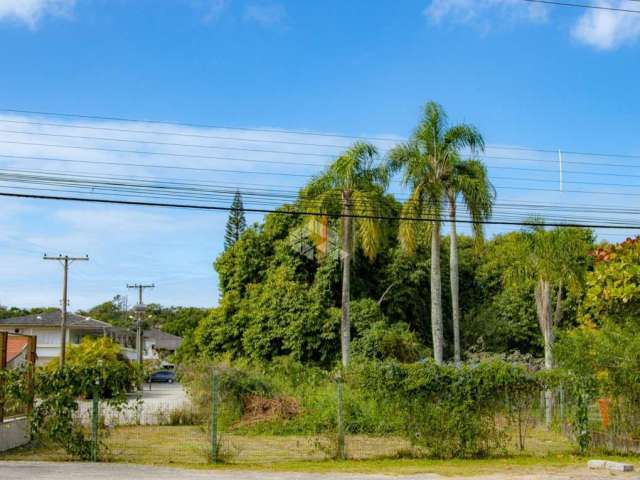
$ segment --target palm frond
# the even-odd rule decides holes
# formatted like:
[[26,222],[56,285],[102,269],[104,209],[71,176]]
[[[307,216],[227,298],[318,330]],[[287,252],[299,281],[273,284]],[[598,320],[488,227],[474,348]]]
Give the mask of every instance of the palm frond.
[[450,186],[451,196],[455,199],[458,193],[461,194],[472,221],[472,226],[476,240],[481,244],[483,240],[483,222],[490,218],[495,200],[496,196],[495,189],[489,180],[486,168],[479,160],[473,159],[468,160],[459,160],[455,162]]

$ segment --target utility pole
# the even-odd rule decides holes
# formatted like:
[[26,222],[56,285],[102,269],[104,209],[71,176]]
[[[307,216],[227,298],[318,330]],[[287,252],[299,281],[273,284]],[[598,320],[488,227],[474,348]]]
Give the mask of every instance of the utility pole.
[[146,307],[143,302],[143,290],[149,288],[155,288],[154,284],[147,285],[139,284],[135,284],[131,285],[127,284],[127,288],[138,290],[138,303],[132,307],[136,316],[136,345],[138,361],[141,370],[142,369],[143,363],[143,343],[142,320],[142,314],[146,311]]
[[61,319],[61,341],[60,364],[61,369],[65,364],[67,332],[67,325],[68,287],[68,273],[69,265],[75,261],[88,261],[89,259],[88,255],[81,257],[70,257],[67,255],[59,255],[55,257],[48,256],[45,252],[43,259],[46,260],[55,260],[60,262],[64,268]]

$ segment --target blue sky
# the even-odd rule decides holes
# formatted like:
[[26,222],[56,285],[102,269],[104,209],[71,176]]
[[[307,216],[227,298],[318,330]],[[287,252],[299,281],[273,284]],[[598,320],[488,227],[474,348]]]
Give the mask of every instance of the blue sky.
[[[543,6],[517,0],[291,1],[215,0],[0,0],[0,108],[91,114],[225,126],[304,130],[328,133],[404,138],[415,124],[422,102],[432,99],[444,105],[453,120],[476,123],[490,145],[598,152],[640,153],[638,129],[640,58],[640,15]],[[0,304],[31,306],[57,304],[62,273],[56,264],[39,260],[44,249],[50,253],[90,254],[91,262],[73,265],[70,296],[73,308],[84,308],[124,292],[126,282],[157,282],[147,299],[167,304],[215,305],[218,289],[211,263],[221,249],[225,214],[8,200],[0,200]],[[637,200],[629,196],[525,190],[528,175],[521,172],[516,180],[498,179],[499,198],[632,207]],[[22,135],[0,131],[0,153],[99,159],[132,159],[132,155],[7,144],[51,131],[43,127]],[[243,182],[274,183],[294,188],[304,180],[245,174]],[[533,157],[532,166],[553,165],[556,154],[513,151],[508,156]],[[99,168],[110,173],[176,176],[176,172]],[[188,165],[224,168],[228,161],[191,159]],[[86,166],[42,162],[37,167],[87,171]],[[593,176],[596,165],[590,172],[564,175],[577,181],[605,181]],[[595,4],[634,8],[636,1],[602,0]],[[1,160],[1,168],[26,168],[23,160]],[[234,184],[238,176],[211,175],[207,179]],[[164,139],[187,127],[163,127]],[[260,138],[294,138],[284,134],[260,133]],[[0,112],[0,118],[19,120],[25,116]],[[618,240],[622,234],[602,232],[600,237]],[[622,175],[630,170],[607,167],[607,172]],[[514,164],[514,160],[495,160],[495,166]],[[579,161],[590,157],[565,155],[565,159]],[[296,167],[294,171],[311,174],[315,169]],[[82,145],[90,147],[105,143],[85,140]],[[546,180],[556,180],[556,173],[546,173]],[[632,191],[610,186],[600,190]],[[612,158],[598,157],[594,161],[607,162]],[[313,152],[334,152],[317,147]]]

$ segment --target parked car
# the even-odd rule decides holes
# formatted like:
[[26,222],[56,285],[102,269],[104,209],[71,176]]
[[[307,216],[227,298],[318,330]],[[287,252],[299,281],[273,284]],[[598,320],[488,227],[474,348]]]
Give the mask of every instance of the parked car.
[[158,371],[151,374],[149,378],[149,382],[155,382],[174,383],[176,380],[176,376],[175,371],[161,370],[163,371]]

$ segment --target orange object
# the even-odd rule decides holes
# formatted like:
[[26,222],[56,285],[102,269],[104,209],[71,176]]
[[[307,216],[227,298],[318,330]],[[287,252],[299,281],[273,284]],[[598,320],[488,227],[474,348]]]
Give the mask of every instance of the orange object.
[[599,408],[603,426],[604,430],[607,431],[609,427],[609,404],[610,400],[607,398],[602,398],[598,400]]
[[21,354],[26,347],[28,343],[28,338],[21,336],[14,336],[10,335],[8,338],[7,352],[7,356],[6,361],[11,362],[15,358]]

